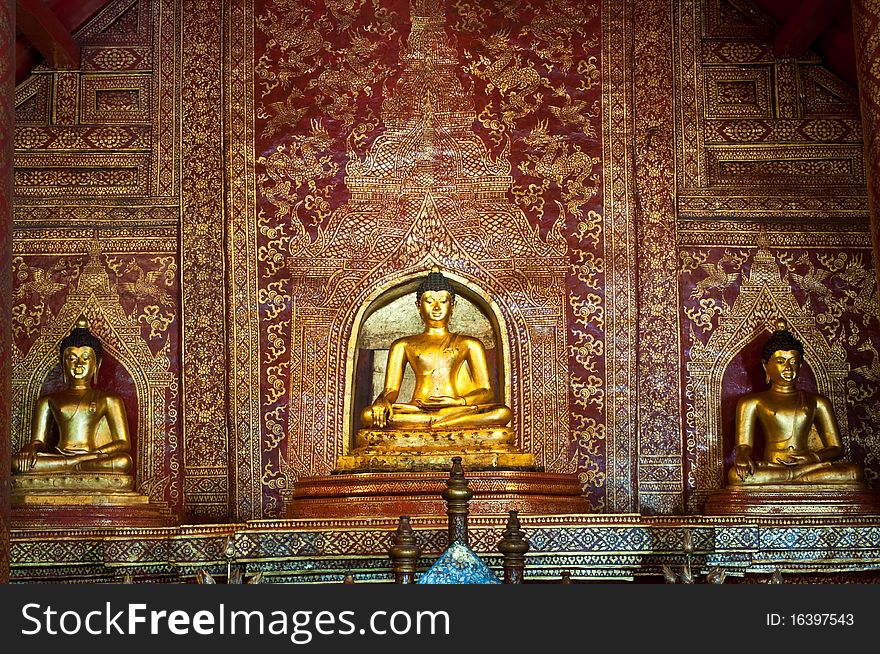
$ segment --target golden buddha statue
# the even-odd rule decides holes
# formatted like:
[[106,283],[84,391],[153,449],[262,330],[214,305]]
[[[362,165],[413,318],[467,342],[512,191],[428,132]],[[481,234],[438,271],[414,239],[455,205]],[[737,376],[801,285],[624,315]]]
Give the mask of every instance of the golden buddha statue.
[[[401,338],[393,342],[389,352],[384,391],[362,413],[362,422],[367,427],[410,429],[447,429],[457,427],[503,426],[511,421],[511,412],[505,405],[493,403],[494,395],[490,382],[484,347],[480,340],[448,331],[455,298],[455,290],[440,272],[435,270],[430,273],[418,288],[416,305],[425,328],[421,334]],[[397,403],[405,368],[408,363],[416,376],[416,387],[409,403]],[[461,368],[466,365],[470,374],[463,377]]]
[[[357,432],[355,446],[351,455],[340,457],[337,470],[435,468],[447,470],[451,456],[462,456],[465,464],[471,467],[496,467],[529,468],[534,466],[534,456],[516,450],[514,432],[506,426],[512,418],[511,409],[495,401],[484,346],[479,339],[451,332],[448,327],[455,303],[455,289],[436,267],[426,277],[416,291],[416,305],[424,327],[422,333],[399,338],[392,343],[389,351],[383,391],[359,415],[364,428]],[[415,387],[411,398],[403,403],[398,401],[407,364],[415,374]]]
[[[13,486],[41,488],[48,485],[38,482],[28,484],[23,482],[22,477],[34,478],[39,476],[76,477],[77,473],[107,473],[116,480],[109,486],[117,490],[129,490],[133,484],[129,474],[132,468],[131,443],[124,405],[120,397],[94,387],[100,367],[102,351],[101,343],[90,332],[87,320],[82,315],[69,335],[60,344],[61,365],[68,388],[40,397],[33,415],[30,442],[12,457]],[[50,429],[53,421],[57,427],[58,444],[50,450]],[[71,483],[53,483],[54,487],[69,487]],[[90,474],[92,481],[100,479],[100,475]],[[107,486],[97,482],[99,488]]]
[[[862,472],[855,464],[837,461],[843,454],[842,440],[829,398],[797,388],[797,381],[804,354],[803,344],[788,331],[785,321],[780,321],[763,350],[762,361],[770,386],[768,390],[743,396],[736,407],[735,460],[728,477],[730,485],[815,484],[851,484],[861,481]],[[756,429],[759,425],[765,436],[764,456],[759,462],[752,459]],[[821,447],[811,446],[810,435],[814,425],[822,441]]]

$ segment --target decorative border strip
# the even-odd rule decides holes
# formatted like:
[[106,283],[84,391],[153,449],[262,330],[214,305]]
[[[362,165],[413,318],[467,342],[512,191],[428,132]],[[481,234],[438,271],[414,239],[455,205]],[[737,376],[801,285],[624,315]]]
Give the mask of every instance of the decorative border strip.
[[[86,530],[13,530],[11,556],[13,579],[30,580],[117,578],[125,571],[147,578],[160,579],[176,573],[178,579],[190,579],[199,568],[224,571],[229,538],[234,546],[233,564],[245,566],[248,572],[264,571],[271,582],[333,582],[349,571],[379,582],[391,579],[387,551],[396,523],[392,520],[355,519],[351,520],[292,520],[262,521],[246,524],[143,529],[129,528]],[[777,568],[805,573],[880,570],[880,517],[819,520],[807,518],[717,518],[705,516],[652,518],[636,516],[522,516],[523,528],[531,545],[527,564],[532,578],[557,579],[563,570],[570,570],[575,577],[625,579],[660,573],[661,564],[680,565],[685,562],[684,544],[687,531],[692,535],[694,566],[720,566],[737,574],[770,572]],[[492,566],[501,566],[496,548],[505,522],[503,516],[475,516],[470,524],[471,546]],[[440,518],[413,518],[416,536],[423,551],[421,569],[426,569],[446,545],[445,521]]]

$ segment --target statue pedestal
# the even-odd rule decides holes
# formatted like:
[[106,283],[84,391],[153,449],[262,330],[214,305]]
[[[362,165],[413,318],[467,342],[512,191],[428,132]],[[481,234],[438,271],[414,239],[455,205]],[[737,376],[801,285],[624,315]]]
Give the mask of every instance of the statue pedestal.
[[443,471],[448,473],[452,457],[461,457],[463,466],[470,470],[519,470],[526,471],[535,469],[535,459],[533,454],[525,453],[516,448],[516,435],[509,427],[491,427],[482,429],[434,430],[406,430],[362,429],[357,432],[352,452],[338,459],[335,472],[366,472]]
[[361,429],[356,433],[354,447],[350,453],[338,459],[336,469],[331,475],[298,479],[286,507],[286,518],[396,517],[425,515],[444,516],[447,506],[440,495],[446,486],[453,457],[461,457],[473,498],[468,506],[472,514],[507,514],[511,509],[526,514],[584,514],[590,511],[576,475],[537,471],[533,454],[523,452],[516,447],[516,434],[508,427],[479,427],[447,430],[423,430]]
[[34,528],[71,526],[82,527],[132,526],[141,527],[167,526],[175,523],[167,505],[151,502],[149,497],[133,491],[134,479],[131,475],[119,473],[77,473],[25,474],[12,475],[10,496],[12,527],[17,528]]
[[[445,516],[446,505],[441,495],[449,478],[449,458],[444,459],[445,468],[418,472],[403,471],[346,473],[298,479],[286,508],[286,518],[329,518],[418,516],[423,515]],[[516,510],[523,514],[584,514],[590,511],[576,476],[562,473],[549,473],[532,470],[465,470],[469,485],[474,494],[469,504],[470,514],[505,514],[510,510]]]
[[860,483],[842,483],[838,484],[812,484],[794,485],[776,484],[731,486],[712,493],[707,500],[704,513],[710,515],[767,516],[833,516],[880,515],[880,493],[869,490]]

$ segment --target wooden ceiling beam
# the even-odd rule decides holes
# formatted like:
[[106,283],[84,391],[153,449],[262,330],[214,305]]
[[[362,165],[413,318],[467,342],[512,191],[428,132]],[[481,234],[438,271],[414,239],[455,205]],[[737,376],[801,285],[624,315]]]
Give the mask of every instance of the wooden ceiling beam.
[[68,30],[42,0],[16,0],[16,27],[43,56],[49,66],[54,69],[65,70],[76,69],[80,68],[80,48]]
[[846,8],[850,0],[803,0],[795,11],[786,21],[776,36],[773,43],[774,54],[778,57],[798,57],[804,54],[830,24],[837,15]]

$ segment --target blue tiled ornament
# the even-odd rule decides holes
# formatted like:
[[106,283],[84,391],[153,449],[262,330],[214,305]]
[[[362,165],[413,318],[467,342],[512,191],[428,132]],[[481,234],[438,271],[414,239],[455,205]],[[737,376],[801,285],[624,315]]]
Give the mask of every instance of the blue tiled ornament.
[[465,544],[455,541],[438,559],[425,574],[418,579],[417,584],[500,584],[501,582],[488,566]]

